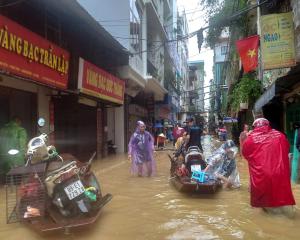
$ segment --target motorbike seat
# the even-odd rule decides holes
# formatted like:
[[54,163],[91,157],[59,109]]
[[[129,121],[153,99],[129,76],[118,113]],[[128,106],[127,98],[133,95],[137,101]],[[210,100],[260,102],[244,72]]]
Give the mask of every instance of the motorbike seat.
[[60,172],[63,172],[72,167],[75,165],[76,167],[76,161],[64,162],[54,161],[56,162],[51,162],[48,167],[47,172],[47,177],[54,175]]
[[206,161],[204,159],[203,155],[200,151],[192,150],[186,155],[185,160],[186,167],[191,174],[191,166],[194,165],[200,165],[201,167],[201,169],[205,169],[207,165]]

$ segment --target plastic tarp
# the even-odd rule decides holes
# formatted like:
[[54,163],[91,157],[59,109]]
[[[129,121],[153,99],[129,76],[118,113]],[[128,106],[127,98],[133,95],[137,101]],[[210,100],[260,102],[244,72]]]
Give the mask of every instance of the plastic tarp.
[[[222,167],[224,162],[226,158],[226,154],[225,145],[227,143],[223,143],[218,149],[213,152],[211,156],[207,159],[207,162],[210,167],[207,173],[213,176],[214,176],[219,173],[222,172]],[[235,167],[235,168],[228,178],[228,180],[232,185],[233,188],[237,188],[241,186],[239,174],[237,167]],[[233,158],[235,162],[236,160],[235,158],[238,151],[237,147],[233,146],[229,148],[233,151]],[[230,141],[232,140],[227,140]]]
[[290,175],[290,167],[288,155],[289,153],[289,144],[285,135],[278,131],[270,128],[270,126],[262,126],[254,129],[248,136],[243,145],[243,155],[246,159],[248,161],[250,174],[250,179],[251,205],[254,207],[276,207],[288,205],[294,205],[295,203],[291,188]]
[[298,134],[299,130],[297,129],[295,132],[294,143],[293,148],[293,152],[292,167],[291,180],[295,183],[299,182],[298,181],[298,172],[299,152],[297,148],[297,144]]

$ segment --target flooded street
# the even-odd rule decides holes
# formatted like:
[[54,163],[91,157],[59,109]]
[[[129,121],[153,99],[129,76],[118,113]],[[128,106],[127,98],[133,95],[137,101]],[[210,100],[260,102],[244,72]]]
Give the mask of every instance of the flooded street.
[[[168,151],[163,152],[157,152],[156,156],[158,167],[158,175],[153,178],[137,178],[129,176],[128,172],[129,164],[125,155],[115,156],[104,161],[95,162],[94,169],[102,185],[103,194],[109,192],[113,194],[113,199],[104,209],[102,215],[95,225],[81,230],[73,231],[68,235],[54,233],[41,236],[20,224],[5,225],[5,196],[3,188],[1,191],[0,236],[8,240],[13,239],[23,240],[32,239],[83,239],[87,240],[98,239],[113,240],[120,239],[124,240],[143,239],[243,239],[299,239],[300,233],[300,211],[298,206],[296,218],[292,220],[282,217],[272,217],[257,209],[251,208],[249,204],[248,181],[248,169],[245,160],[237,159],[242,183],[241,189],[232,191],[222,190],[213,196],[191,196],[179,193],[169,183],[169,160],[167,156]],[[300,199],[300,185],[293,187],[294,196],[299,205]],[[207,157],[211,148],[210,143],[210,137],[206,136],[204,146]]]

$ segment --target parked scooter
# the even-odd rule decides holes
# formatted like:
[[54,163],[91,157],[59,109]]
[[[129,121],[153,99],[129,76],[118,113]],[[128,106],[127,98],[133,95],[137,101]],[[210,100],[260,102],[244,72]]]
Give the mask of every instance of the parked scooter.
[[117,150],[117,146],[114,144],[112,140],[108,140],[110,141],[107,141],[108,153],[111,154],[116,154]]
[[[47,231],[63,229],[68,232],[70,228],[91,224],[96,221],[100,214],[102,207],[108,203],[112,198],[111,194],[102,195],[100,184],[91,169],[91,165],[96,153],[93,154],[89,161],[85,163],[78,161],[75,157],[70,154],[58,154],[54,146],[47,145],[48,141],[48,135],[43,133],[39,136],[34,138],[29,141],[24,166],[17,167],[10,170],[7,175],[6,195],[7,203],[7,223],[21,221],[29,224],[36,229],[43,232]],[[17,150],[12,148],[8,154],[16,154]],[[43,121],[39,120],[39,125],[42,126]]]

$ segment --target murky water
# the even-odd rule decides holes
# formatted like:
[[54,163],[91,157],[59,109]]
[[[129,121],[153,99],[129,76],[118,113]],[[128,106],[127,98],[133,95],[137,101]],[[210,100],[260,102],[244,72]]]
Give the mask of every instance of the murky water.
[[[104,193],[109,192],[113,194],[114,198],[105,208],[99,220],[95,225],[79,231],[73,231],[69,236],[55,233],[41,236],[20,224],[5,225],[5,198],[4,191],[1,191],[0,236],[6,239],[87,239],[121,240],[148,239],[239,239],[300,239],[300,211],[298,207],[296,218],[292,220],[282,217],[272,217],[256,209],[251,208],[249,204],[248,181],[248,171],[246,162],[239,159],[238,163],[242,184],[241,189],[232,191],[222,190],[214,196],[190,196],[179,193],[169,184],[169,161],[165,152],[158,152],[156,156],[158,164],[158,176],[151,178],[138,178],[130,177],[128,173],[129,164],[124,155],[115,157],[105,161],[95,163],[94,167],[101,182]],[[296,201],[300,202],[300,185],[293,186],[294,194]],[[209,137],[207,137],[205,147],[209,151]]]

